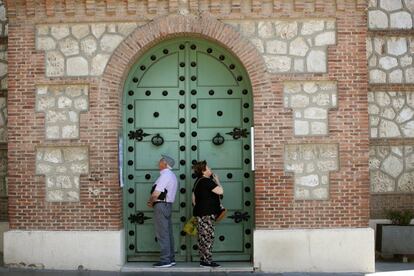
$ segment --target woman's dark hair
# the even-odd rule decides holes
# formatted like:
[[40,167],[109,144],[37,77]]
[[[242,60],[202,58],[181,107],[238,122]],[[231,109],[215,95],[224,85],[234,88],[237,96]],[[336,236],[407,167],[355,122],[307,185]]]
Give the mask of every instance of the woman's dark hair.
[[195,163],[192,167],[193,170],[197,177],[202,177],[203,175],[203,173],[206,169],[207,163],[204,159],[204,161],[200,161]]

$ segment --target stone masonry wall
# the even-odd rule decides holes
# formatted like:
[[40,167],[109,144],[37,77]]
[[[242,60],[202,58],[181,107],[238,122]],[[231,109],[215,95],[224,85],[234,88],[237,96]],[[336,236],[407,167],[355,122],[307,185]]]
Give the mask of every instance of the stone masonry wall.
[[242,22],[224,21],[235,27],[239,32],[250,40],[262,54],[269,72],[276,73],[282,73],[286,72],[293,73],[308,73],[327,72],[327,54],[328,46],[336,44],[336,29],[335,20],[325,20],[277,21],[246,21]]
[[369,0],[368,5],[368,22],[369,34],[367,38],[367,50],[370,90],[368,95],[370,124],[370,168],[371,190],[371,218],[385,218],[384,211],[388,209],[412,209],[414,202],[414,185],[412,169],[413,165],[412,149],[414,145],[413,99],[414,83],[414,68],[413,57],[414,51],[413,22],[414,0]]
[[312,199],[321,200],[325,200],[329,199],[329,172],[339,170],[338,153],[338,145],[322,144],[311,144],[309,145],[289,145],[285,146],[285,170],[294,173],[295,189],[294,195],[296,200]]
[[367,39],[367,50],[369,74],[370,78],[370,83],[374,84],[379,83],[414,83],[414,67],[413,63],[414,47],[414,37],[385,37],[375,36]]
[[80,175],[84,175],[89,173],[88,152],[88,148],[84,147],[44,147],[37,149],[36,164],[36,174],[45,175],[46,185],[46,201],[52,202],[73,201],[79,201],[80,197],[79,194],[80,184],[79,179]]
[[64,24],[38,25],[36,28],[36,49],[45,51],[46,72],[46,76],[50,77],[69,76],[100,76],[103,72],[108,61],[112,53],[125,37],[129,35],[133,30],[137,28],[138,23],[114,23],[110,24],[104,23],[96,24]]
[[[257,229],[357,227],[367,227],[369,215],[368,132],[367,76],[365,48],[366,42],[366,1],[278,1],[172,1],[87,1],[88,5],[81,5],[76,1],[17,1],[7,0],[10,23],[8,55],[9,71],[9,162],[10,228],[28,230],[118,230],[122,228],[122,193],[119,187],[117,145],[122,113],[122,87],[126,73],[143,52],[165,39],[180,36],[195,36],[214,41],[233,52],[246,68],[252,84],[254,98],[255,150],[255,225]],[[293,112],[284,107],[283,82],[301,82],[337,82],[337,110],[327,113],[327,135],[295,136],[293,130]],[[46,115],[36,111],[36,89],[40,86],[68,86],[80,84],[88,85],[89,109],[79,117],[79,138],[47,140],[45,135]],[[295,174],[285,172],[284,151],[290,147],[315,147],[321,145],[337,145],[336,160],[326,171],[321,169],[317,173],[321,185],[321,197],[313,192],[304,200],[295,198]],[[74,196],[62,195],[62,183],[44,172],[38,171],[40,162],[36,162],[37,152],[50,148],[62,150],[66,148],[88,148],[89,171],[79,177],[79,199]],[[111,51],[102,51],[102,37],[98,39],[92,32],[92,25],[105,24],[105,34],[118,35],[118,24],[137,23],[135,29],[121,41],[111,44]],[[82,39],[75,38],[73,30],[74,25],[85,26],[98,47],[89,57],[81,48]],[[276,33],[276,25],[280,23],[289,26],[297,25],[297,36],[284,39],[282,32]],[[112,54],[99,68],[99,74],[92,73],[93,58],[99,53],[106,54]],[[269,62],[270,57],[286,60],[282,71]],[[255,26],[251,37],[243,33],[241,25]],[[264,43],[263,53],[251,39],[256,37]],[[69,190],[77,192],[77,181],[72,179]],[[46,200],[55,190],[57,195],[57,202]],[[46,60],[50,52],[56,52],[59,58]],[[277,44],[286,45],[286,54],[281,54]],[[319,156],[314,154],[311,161],[317,166]],[[81,73],[75,71],[73,64],[79,64]],[[114,34],[108,27],[117,25]],[[266,43],[275,47],[270,53]],[[56,34],[56,27],[64,33]],[[321,57],[317,63],[313,55]],[[39,38],[49,41],[39,43]],[[271,36],[265,32],[270,29]]]
[[328,110],[337,107],[337,88],[335,82],[309,82],[288,82],[284,84],[284,107],[293,109],[294,119],[293,117],[294,131],[294,135],[297,136],[328,135],[329,130],[328,115]]
[[79,139],[79,122],[80,112],[84,112],[88,110],[89,102],[88,91],[88,87],[84,85],[71,85],[69,86],[37,86],[36,97],[36,111],[45,113],[45,137],[47,140],[66,139]]
[[370,121],[370,138],[405,138],[414,137],[414,92],[386,92],[378,91],[376,92],[369,92],[368,97]]
[[413,29],[413,24],[414,2],[411,0],[369,0],[368,19],[368,25],[371,30],[394,29],[398,30],[405,29]]

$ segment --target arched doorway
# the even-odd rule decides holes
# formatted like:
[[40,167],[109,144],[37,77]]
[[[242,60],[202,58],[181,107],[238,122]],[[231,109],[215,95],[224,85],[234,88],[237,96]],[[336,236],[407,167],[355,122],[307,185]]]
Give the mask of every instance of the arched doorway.
[[158,246],[155,239],[152,219],[152,209],[145,206],[151,187],[159,174],[157,165],[161,154],[168,154],[176,160],[175,172],[179,180],[179,188],[173,210],[173,220],[177,261],[198,261],[197,238],[182,235],[181,230],[185,221],[192,215],[191,192],[194,180],[192,175],[191,166],[193,161],[205,159],[220,178],[225,190],[223,204],[228,210],[228,217],[216,226],[214,250],[214,260],[251,260],[254,222],[254,178],[252,167],[250,129],[253,124],[253,109],[251,85],[247,74],[240,62],[229,52],[221,47],[205,40],[192,38],[180,38],[166,41],[152,48],[138,60],[129,73],[124,86],[123,101],[123,139],[124,145],[123,178],[125,183],[124,190],[124,223],[126,234],[126,247],[127,261],[148,261],[158,259]]

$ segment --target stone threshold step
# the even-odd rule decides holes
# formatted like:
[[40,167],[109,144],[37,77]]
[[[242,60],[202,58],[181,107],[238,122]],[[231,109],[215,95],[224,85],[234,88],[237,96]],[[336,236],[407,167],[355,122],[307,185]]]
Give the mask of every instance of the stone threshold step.
[[248,262],[218,262],[222,266],[218,268],[208,268],[200,267],[198,262],[177,262],[177,265],[172,267],[166,268],[156,268],[152,267],[154,262],[128,262],[121,268],[121,272],[214,272],[253,272],[254,270],[253,264]]

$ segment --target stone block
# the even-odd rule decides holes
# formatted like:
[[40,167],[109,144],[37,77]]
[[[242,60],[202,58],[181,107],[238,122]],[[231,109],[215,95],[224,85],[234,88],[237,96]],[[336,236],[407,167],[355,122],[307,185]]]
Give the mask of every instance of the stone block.
[[53,202],[64,202],[79,201],[79,176],[89,173],[89,167],[88,163],[89,155],[87,147],[65,147],[51,146],[49,147],[41,147],[37,148],[36,168],[36,174],[41,175],[45,175],[46,187],[46,201]]
[[411,29],[413,26],[412,18],[410,13],[403,11],[404,12],[400,12],[392,13],[390,16],[390,27],[393,29]]
[[[329,172],[338,170],[339,166],[339,158],[338,145],[332,144],[293,144],[289,145],[285,145],[285,152],[284,156],[285,172],[294,172],[294,194],[296,200],[325,200],[329,198]],[[306,164],[306,170],[303,170],[303,165]]]
[[410,193],[414,191],[414,176],[412,170],[414,167],[414,154],[411,146],[371,146],[370,151],[370,173],[371,191],[375,193],[404,192]]
[[37,88],[36,99],[36,111],[45,113],[45,123],[46,139],[54,140],[59,139],[79,139],[79,112],[88,111],[88,87],[85,85],[70,85],[66,86],[52,85],[49,86],[40,86]]
[[386,13],[380,10],[371,10],[369,11],[368,12],[368,24],[370,29],[384,29],[388,28],[389,24],[389,22],[388,17]]

